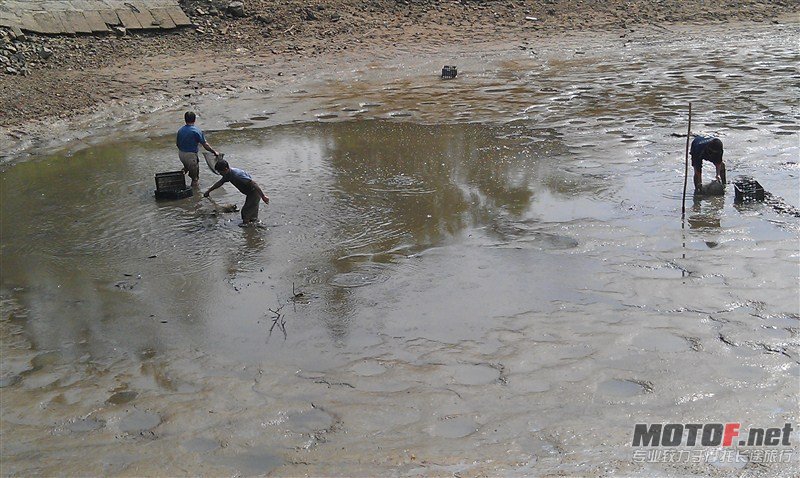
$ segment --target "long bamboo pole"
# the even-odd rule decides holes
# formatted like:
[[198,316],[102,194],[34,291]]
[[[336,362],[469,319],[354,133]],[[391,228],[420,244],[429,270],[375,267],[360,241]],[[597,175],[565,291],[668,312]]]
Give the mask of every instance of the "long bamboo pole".
[[691,130],[691,101],[689,104],[689,117],[687,135],[686,140],[685,163],[685,174],[683,190],[682,213],[682,219],[685,218],[685,209],[686,193],[688,180],[689,158],[689,150]]

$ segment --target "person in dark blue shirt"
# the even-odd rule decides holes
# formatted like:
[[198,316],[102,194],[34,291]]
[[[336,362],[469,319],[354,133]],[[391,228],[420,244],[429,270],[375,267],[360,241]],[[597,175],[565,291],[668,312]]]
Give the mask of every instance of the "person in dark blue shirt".
[[198,145],[202,145],[206,150],[218,157],[218,154],[210,145],[206,140],[203,133],[199,128],[195,126],[196,116],[194,112],[188,111],[184,116],[186,124],[178,130],[176,137],[176,144],[179,150],[179,157],[184,167],[182,171],[192,179],[191,186],[196,188],[199,184],[199,168]]
[[691,143],[690,153],[692,158],[692,164],[694,171],[694,179],[695,193],[702,194],[702,164],[703,160],[708,161],[715,165],[716,171],[716,178],[723,186],[726,182],[726,169],[723,160],[723,144],[721,140],[714,137],[697,135]]
[[269,204],[269,199],[246,171],[236,168],[231,168],[226,160],[222,159],[216,163],[215,168],[223,177],[204,193],[204,197],[208,197],[212,191],[222,186],[224,183],[229,182],[235,186],[240,192],[246,196],[246,200],[244,205],[241,210],[241,214],[244,226],[258,221],[259,200],[263,200],[264,204]]

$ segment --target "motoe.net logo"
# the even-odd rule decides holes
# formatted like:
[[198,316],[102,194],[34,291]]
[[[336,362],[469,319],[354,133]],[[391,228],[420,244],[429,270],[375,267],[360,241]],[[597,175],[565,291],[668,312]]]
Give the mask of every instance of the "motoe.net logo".
[[781,427],[751,427],[746,430],[738,423],[677,424],[636,424],[633,433],[632,446],[645,449],[634,450],[633,460],[637,462],[693,463],[706,462],[790,463],[792,457],[791,434],[794,429],[790,423],[786,423]]

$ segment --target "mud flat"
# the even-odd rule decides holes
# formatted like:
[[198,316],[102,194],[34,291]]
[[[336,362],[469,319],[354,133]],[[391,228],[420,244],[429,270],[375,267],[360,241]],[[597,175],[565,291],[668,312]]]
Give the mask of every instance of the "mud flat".
[[[65,125],[57,141],[42,140],[4,162],[0,193],[3,315],[0,327],[4,475],[103,474],[148,475],[208,474],[377,476],[575,475],[580,476],[792,476],[798,465],[795,431],[788,461],[766,464],[754,448],[740,447],[734,459],[676,463],[636,461],[631,441],[635,423],[742,423],[742,427],[778,427],[798,421],[798,220],[757,204],[734,208],[732,194],[688,205],[686,222],[680,220],[684,141],[686,104],[693,101],[695,130],[723,138],[730,177],[746,173],[789,201],[798,197],[798,140],[795,126],[798,24],[647,31],[634,35],[566,36],[555,42],[497,43],[452,47],[446,51],[458,60],[459,78],[439,80],[442,51],[385,54],[308,74],[295,64],[291,81],[252,83],[252,88],[182,99],[159,110],[143,108],[135,120],[121,124],[102,114]],[[236,214],[226,215],[199,198],[163,203],[152,200],[152,173],[176,167],[172,129],[185,108],[196,109],[213,144],[265,185],[273,203],[262,211],[265,229],[239,229]],[[225,188],[218,202],[242,202],[235,189]]]

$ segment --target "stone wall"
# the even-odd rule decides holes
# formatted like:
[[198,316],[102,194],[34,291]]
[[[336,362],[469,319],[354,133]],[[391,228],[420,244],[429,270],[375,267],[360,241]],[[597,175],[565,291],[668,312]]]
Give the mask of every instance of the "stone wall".
[[151,29],[169,29],[192,24],[190,20],[182,10],[176,0],[50,0],[43,1],[8,0],[0,0],[0,26],[16,30],[47,34],[71,34],[109,32],[114,26],[132,30]]

